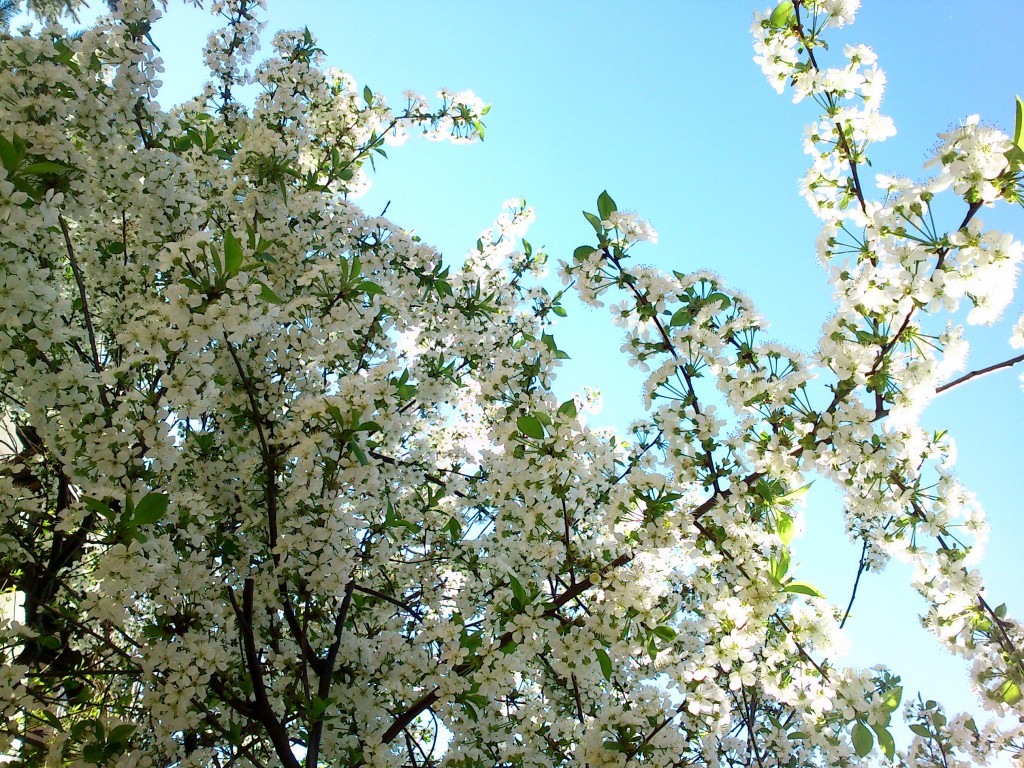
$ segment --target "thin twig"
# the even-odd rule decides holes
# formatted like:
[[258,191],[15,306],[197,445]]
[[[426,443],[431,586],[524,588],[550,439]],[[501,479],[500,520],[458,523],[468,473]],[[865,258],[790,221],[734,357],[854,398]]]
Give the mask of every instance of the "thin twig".
[[92,354],[92,363],[96,373],[100,373],[102,370],[96,338],[83,277],[74,249],[68,225],[62,214],[58,214],[58,220],[63,236],[70,264],[77,286],[83,314]]
[[936,388],[936,394],[940,394],[959,385],[971,380],[1005,368],[1011,367],[1021,362],[1024,362],[1024,354],[1022,354],[1003,361],[983,368],[972,371],[962,376]]
[[850,615],[857,593],[860,580],[863,573],[866,569],[867,559],[867,554],[869,546],[866,539],[863,544],[857,571],[850,598],[842,620],[839,626],[841,630],[844,627]]

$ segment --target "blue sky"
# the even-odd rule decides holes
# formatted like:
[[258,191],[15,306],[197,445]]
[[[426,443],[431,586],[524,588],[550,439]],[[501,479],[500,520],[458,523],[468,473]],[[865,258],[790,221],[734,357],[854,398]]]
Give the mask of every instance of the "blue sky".
[[[472,89],[492,105],[485,143],[466,147],[411,141],[378,166],[373,189],[361,202],[370,212],[388,207],[388,216],[458,260],[510,197],[523,196],[538,212],[529,239],[557,260],[587,241],[589,227],[579,214],[606,188],[622,207],[648,217],[660,233],[660,244],[636,255],[664,269],[712,269],[753,297],[778,341],[812,352],[821,324],[830,312],[829,287],[813,253],[818,224],[796,190],[807,163],[801,149],[802,127],[815,117],[813,102],[794,105],[769,87],[753,61],[749,28],[757,4],[734,1],[652,0],[628,5],[604,0],[526,0],[504,5],[460,0],[393,0],[373,2],[269,1],[269,29],[310,27],[330,61],[400,106],[402,90]],[[874,171],[919,177],[939,133],[975,112],[987,123],[1012,130],[1014,96],[1024,90],[1017,52],[1024,28],[1019,0],[966,3],[956,0],[865,0],[856,24],[835,37],[834,52],[846,41],[872,45],[889,80],[883,110],[894,118],[899,134],[872,153]],[[943,395],[926,414],[927,424],[950,428],[960,447],[959,473],[987,507],[994,531],[985,568],[993,603],[1007,602],[1018,617],[1024,612],[1018,550],[1024,536],[1021,514],[1024,405],[1016,372],[1003,372]],[[849,625],[856,664],[887,663],[904,676],[907,688],[967,708],[965,674],[917,625],[915,614],[923,603],[910,591],[908,570],[894,566],[884,574],[865,577],[855,615]],[[555,333],[573,358],[559,380],[567,392],[597,382],[605,394],[602,420],[623,425],[640,409],[639,379],[617,373],[618,336],[600,313],[580,310]],[[846,604],[859,550],[843,537],[837,497],[818,483],[808,498],[807,535],[797,548],[801,577],[819,585],[834,602]],[[167,107],[199,88],[199,52],[209,17],[173,4],[166,21],[153,31],[167,63],[162,100]],[[1022,309],[1019,300],[998,329],[975,333],[974,368],[1009,357],[1009,327]],[[981,215],[985,223],[1020,234],[1024,229],[1024,212],[1004,207]],[[955,228],[963,211],[952,206],[946,223]]]

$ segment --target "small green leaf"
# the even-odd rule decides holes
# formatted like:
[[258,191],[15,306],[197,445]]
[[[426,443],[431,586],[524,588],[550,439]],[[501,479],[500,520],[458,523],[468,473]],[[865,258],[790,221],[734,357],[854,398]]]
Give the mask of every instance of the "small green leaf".
[[1024,696],[1019,685],[1011,680],[1007,680],[1003,684],[997,691],[997,695],[1001,701],[1009,705],[1014,705],[1021,701]]
[[537,418],[528,415],[524,415],[517,418],[516,424],[519,431],[526,436],[531,438],[540,440],[544,438],[545,432],[542,424]]
[[931,738],[932,734],[928,727],[924,725],[920,724],[913,724],[909,726],[911,731],[921,737],[926,738]]
[[773,577],[781,582],[789,570],[791,559],[788,549],[784,549],[780,554],[779,558],[771,557],[769,561],[771,574]]
[[514,599],[519,602],[520,607],[524,607],[529,604],[530,601],[526,591],[522,585],[514,576],[510,576],[510,585],[512,589]]
[[851,734],[853,746],[856,753],[859,757],[864,757],[871,751],[874,741],[871,730],[867,727],[861,721],[857,721],[854,725]]
[[67,174],[75,171],[77,169],[62,163],[50,161],[43,161],[30,164],[20,169],[22,174],[27,175]]
[[616,204],[606,191],[603,191],[599,196],[597,200],[598,211],[602,220],[607,220],[611,214],[617,210]]
[[0,135],[0,161],[6,170],[10,172],[15,170],[20,160],[20,153],[15,144]]
[[578,247],[574,250],[573,257],[574,261],[580,261],[585,259],[598,250],[593,247],[584,245]]
[[901,703],[903,690],[902,686],[895,686],[884,694],[883,704],[889,712],[895,711]]
[[597,234],[601,235],[605,232],[601,223],[601,218],[589,212],[584,211],[583,214],[595,230]]
[[130,723],[126,723],[115,727],[110,732],[108,738],[108,742],[123,744],[127,742],[136,730],[136,726]]
[[231,232],[226,232],[224,236],[225,270],[226,274],[231,275],[236,275],[240,271],[243,260],[243,254],[241,244]]
[[793,540],[795,531],[793,518],[784,512],[777,512],[776,532],[784,545],[789,546]]
[[692,322],[693,315],[689,307],[683,307],[675,312],[672,316],[670,322],[670,327],[680,327],[688,325]]
[[313,694],[310,708],[308,714],[311,721],[319,721],[326,710],[333,702],[333,699],[330,697],[323,699]]
[[462,533],[462,527],[458,519],[452,516],[442,530],[442,532],[448,533],[450,542],[454,543],[458,541]]
[[83,497],[82,499],[89,510],[98,514],[102,517],[106,519],[112,518],[114,514],[113,510],[105,503],[96,499],[89,497]]
[[779,29],[790,26],[791,22],[795,16],[793,4],[790,0],[786,0],[778,5],[773,11],[769,18],[769,24],[772,28]]
[[808,483],[783,495],[778,497],[779,501],[790,503],[794,502],[807,494],[813,483]]
[[368,85],[364,87],[363,92],[363,96],[364,100],[367,105],[371,105],[373,102],[373,93]]
[[362,466],[367,466],[369,463],[367,456],[363,450],[355,441],[351,441],[349,445],[358,462]]
[[891,734],[886,728],[878,726],[872,725],[872,729],[876,735],[879,747],[886,758],[890,761],[894,760],[895,752],[895,747],[894,740]]
[[677,634],[675,630],[666,625],[660,625],[653,628],[653,633],[659,638],[667,642],[674,640]]
[[599,648],[594,651],[602,673],[606,680],[611,681],[612,678],[613,668],[612,662],[608,653],[603,648]]
[[577,409],[575,399],[570,399],[560,405],[557,412],[561,415],[570,418],[575,418],[577,415]]
[[788,593],[802,594],[815,597],[824,598],[823,594],[813,586],[803,581],[792,581],[785,585],[784,591]]
[[730,297],[723,293],[715,291],[709,294],[706,298],[707,305],[716,303],[719,304],[722,310],[727,310],[732,304]]
[[64,729],[58,717],[48,710],[40,710],[33,713],[39,718],[44,721],[56,730],[63,733]]
[[259,280],[261,287],[260,298],[261,300],[270,304],[280,305],[285,303],[285,300],[277,294],[265,283]]
[[104,754],[103,745],[97,742],[92,742],[83,746],[82,751],[82,756],[84,760],[98,765],[104,762]]
[[508,655],[514,652],[517,647],[517,643],[510,640],[509,642],[501,646],[499,650],[504,654]]
[[1016,146],[1024,151],[1024,136],[1021,135],[1024,130],[1024,103],[1020,96],[1016,96],[1016,103],[1015,128],[1014,130],[1013,141]]
[[160,520],[166,513],[168,506],[169,498],[167,494],[151,492],[137,503],[132,520],[135,526],[146,524],[154,523]]

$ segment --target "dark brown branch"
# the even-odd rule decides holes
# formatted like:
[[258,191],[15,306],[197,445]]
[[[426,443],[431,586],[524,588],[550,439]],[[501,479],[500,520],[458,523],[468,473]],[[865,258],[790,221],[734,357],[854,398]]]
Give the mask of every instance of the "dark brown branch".
[[354,585],[353,590],[361,592],[385,601],[401,609],[418,620],[421,620],[415,609],[410,605],[372,588],[358,585]]
[[972,371],[962,376],[936,388],[936,394],[940,394],[946,391],[971,380],[1005,368],[1011,367],[1021,362],[1024,362],[1024,354],[1022,354],[1003,361],[983,368]]
[[89,339],[94,369],[98,374],[102,370],[95,333],[89,308],[87,294],[82,273],[75,254],[68,226],[62,214],[58,214],[58,220],[63,236],[69,260],[79,293],[85,325]]
[[849,601],[839,626],[841,630],[845,625],[850,615],[857,593],[861,577],[866,569],[867,561],[867,556],[869,545],[867,539],[863,543],[857,571]]
[[[257,432],[266,474],[265,492],[267,511],[268,541],[272,560],[276,571],[280,574],[280,555],[277,548],[278,539],[277,468],[277,458],[269,443],[263,427],[263,419],[259,406],[254,386],[225,330],[223,336],[226,347],[235,365],[248,400],[252,416],[252,421]],[[297,619],[283,575],[278,575],[278,590],[285,618],[294,639],[299,645],[305,659],[318,672],[321,661],[309,644],[308,640]]]
[[[350,607],[355,584],[353,575],[346,586],[344,595],[336,619],[334,631],[334,638],[319,672],[317,696],[322,702],[329,697],[341,642],[342,636]],[[324,722],[322,714],[315,723],[310,723],[310,733],[307,749],[306,764],[308,768],[316,768],[319,757],[319,752],[323,734]]]
[[256,646],[253,620],[254,608],[254,580],[248,577],[243,584],[242,604],[239,608],[233,589],[228,588],[227,593],[235,613],[243,645],[244,654],[255,699],[255,717],[264,727],[282,764],[288,768],[301,768],[291,749],[291,743],[284,727],[274,712],[268,696],[263,677],[261,655]]

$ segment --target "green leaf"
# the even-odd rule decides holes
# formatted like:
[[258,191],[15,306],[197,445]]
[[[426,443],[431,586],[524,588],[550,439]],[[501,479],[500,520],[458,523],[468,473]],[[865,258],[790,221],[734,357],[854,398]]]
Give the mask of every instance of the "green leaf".
[[98,765],[104,763],[104,752],[102,743],[92,742],[83,746],[82,751],[82,756],[84,760]]
[[21,154],[15,144],[0,135],[0,162],[8,172],[14,171],[19,163]]
[[114,516],[114,512],[106,503],[90,497],[83,497],[82,499],[90,511],[95,512],[105,519],[109,519]]
[[570,418],[575,418],[577,415],[577,407],[574,399],[570,399],[560,405],[557,412],[561,415]]
[[871,751],[874,741],[871,730],[858,720],[854,725],[851,734],[853,746],[856,754],[860,757],[864,757]]
[[226,274],[231,275],[236,275],[240,271],[243,260],[243,256],[241,244],[231,232],[226,232],[224,236],[225,270]]
[[705,301],[709,304],[718,303],[723,311],[724,310],[728,309],[732,303],[730,297],[723,293],[715,291],[711,293],[707,296]]
[[513,641],[509,641],[509,642],[501,646],[499,650],[504,654],[508,655],[514,652],[517,647],[517,643]]
[[373,102],[373,93],[368,85],[364,86],[363,93],[363,98],[367,105],[371,105]]
[[784,512],[777,512],[776,532],[784,545],[789,546],[793,540],[795,531],[793,518]]
[[895,686],[884,694],[884,698],[883,701],[884,705],[889,712],[895,711],[900,705],[902,698],[903,690],[902,686]]
[[583,245],[578,247],[574,250],[573,257],[574,261],[580,261],[585,259],[597,250],[596,248],[589,246]]
[[146,524],[154,523],[160,520],[165,514],[167,510],[169,501],[168,495],[162,493],[152,492],[144,497],[136,506],[132,520],[135,526]]
[[603,648],[599,648],[594,651],[602,672],[602,673],[606,680],[611,681],[612,678],[613,668],[612,662],[608,653]]
[[58,717],[48,710],[39,710],[34,713],[36,717],[44,721],[59,732],[63,733],[64,729]]
[[542,424],[537,418],[528,415],[524,415],[517,418],[516,424],[519,431],[526,436],[531,438],[540,440],[544,438],[545,432]]
[[1016,705],[1024,696],[1019,685],[1011,680],[1006,680],[1003,684],[997,691],[997,695],[1001,701],[1009,705]]
[[351,441],[349,445],[358,462],[362,466],[367,466],[369,463],[367,456],[363,450],[355,441]]
[[666,625],[660,625],[653,628],[653,633],[659,638],[667,642],[674,640],[677,634],[675,630]]
[[692,323],[693,315],[689,307],[683,307],[675,312],[672,316],[670,322],[670,327],[681,327]]
[[793,4],[790,0],[786,0],[778,5],[773,11],[769,18],[769,25],[773,28],[778,29],[790,26],[791,22],[795,16]]
[[278,305],[284,304],[286,301],[277,294],[265,283],[259,281],[261,286],[260,299],[268,303]]
[[597,234],[601,235],[605,232],[601,223],[601,218],[589,212],[584,211],[583,214],[590,223],[597,233]]
[[530,601],[526,591],[522,585],[514,576],[510,576],[510,584],[513,593],[514,599],[518,601],[520,607],[524,607],[529,604]]
[[804,581],[793,581],[785,585],[784,591],[788,593],[802,594],[815,597],[824,598],[823,594],[813,586]]
[[598,211],[602,220],[607,220],[611,214],[617,210],[616,204],[606,191],[603,191],[599,196],[597,200]]
[[808,483],[783,495],[778,497],[778,501],[790,503],[794,502],[807,494],[813,483]]
[[318,695],[313,695],[312,697],[310,709],[308,714],[311,721],[318,721],[326,710],[333,702],[333,698],[329,697],[325,699],[321,699]]
[[127,742],[136,730],[136,726],[130,723],[126,723],[115,727],[110,732],[108,736],[108,741],[112,743],[118,743],[123,744]]
[[921,737],[926,738],[931,738],[932,734],[928,727],[924,725],[920,724],[913,724],[909,726],[911,731]]
[[462,533],[462,527],[458,519],[453,516],[449,520],[442,531],[448,533],[450,542],[454,543],[458,541]]
[[1013,137],[1013,141],[1016,146],[1024,151],[1024,137],[1022,137],[1022,130],[1024,130],[1024,102],[1019,95],[1016,98],[1016,104],[1015,127]]
[[872,729],[876,735],[879,747],[888,760],[893,761],[895,754],[895,747],[894,740],[890,732],[885,728],[880,726],[872,725]]
[[771,557],[769,562],[772,576],[781,582],[784,578],[790,567],[791,557],[788,550],[783,550],[780,554],[779,558]]
[[22,174],[27,175],[67,174],[75,171],[77,169],[62,163],[51,161],[42,161],[30,164],[20,169]]

